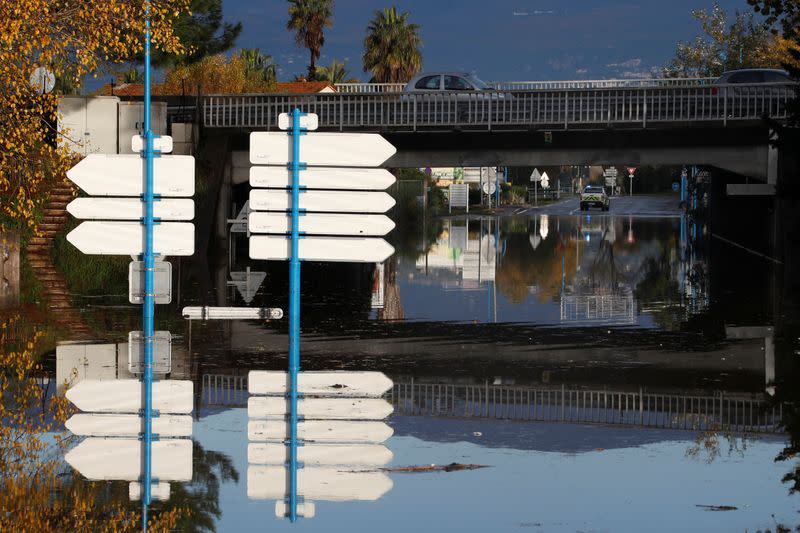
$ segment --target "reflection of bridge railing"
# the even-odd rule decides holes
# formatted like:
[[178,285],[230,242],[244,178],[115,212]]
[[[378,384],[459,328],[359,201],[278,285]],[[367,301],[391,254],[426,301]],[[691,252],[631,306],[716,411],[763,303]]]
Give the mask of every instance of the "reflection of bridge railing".
[[[396,382],[387,398],[394,404],[396,414],[419,416],[468,417],[534,421],[626,425],[685,430],[709,430],[756,433],[778,433],[782,414],[782,406],[768,406],[764,396],[719,393],[706,395],[636,391],[592,390],[561,387],[531,387],[483,384],[479,385],[422,383],[412,382]],[[205,374],[201,380],[201,407],[243,407],[247,405],[247,376]]]
[[[654,78],[652,79],[623,79],[589,80],[532,81],[522,81],[488,82],[491,87],[501,90],[528,90],[589,88],[593,89],[602,88],[655,87],[668,87],[706,85],[711,83],[717,78]],[[405,83],[338,83],[335,88],[342,93],[385,93],[400,92],[405,88]]]
[[396,382],[390,398],[397,414],[457,417],[471,417],[534,421],[628,425],[673,429],[769,433],[777,432],[782,413],[781,407],[771,407],[762,399],[721,393],[709,396],[647,392],[572,389],[564,387],[529,387],[488,385],[467,385],[411,383]]
[[590,88],[513,91],[506,90],[469,92],[441,91],[429,93],[326,93],[299,95],[295,94],[211,95],[203,97],[203,120],[206,127],[277,128],[277,116],[299,106],[305,111],[319,114],[319,128],[332,129],[415,131],[419,129],[438,130],[464,127],[482,130],[502,129],[604,127],[614,124],[628,124],[645,128],[654,123],[711,122],[726,125],[729,121],[758,120],[764,116],[775,119],[787,118],[786,103],[795,97],[793,84],[739,84],[726,86],[707,86]]
[[632,294],[626,295],[610,295],[563,295],[560,303],[561,322],[601,322],[605,324],[636,324],[636,303]]

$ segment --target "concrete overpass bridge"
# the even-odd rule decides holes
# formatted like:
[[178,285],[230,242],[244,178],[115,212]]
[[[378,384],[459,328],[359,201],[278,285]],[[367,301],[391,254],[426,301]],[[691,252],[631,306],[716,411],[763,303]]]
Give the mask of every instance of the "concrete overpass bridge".
[[[208,133],[246,134],[251,131],[276,130],[278,115],[297,107],[320,116],[320,131],[379,132],[399,148],[397,154],[384,164],[389,167],[454,166],[520,166],[573,164],[691,164],[715,166],[772,184],[777,180],[778,153],[769,146],[769,130],[764,119],[786,120],[788,102],[796,96],[793,84],[714,85],[705,83],[628,86],[571,86],[567,86],[559,88],[516,88],[468,93],[449,91],[414,93],[374,91],[303,94],[208,95],[201,98],[200,118]],[[244,150],[247,142],[238,142]]]

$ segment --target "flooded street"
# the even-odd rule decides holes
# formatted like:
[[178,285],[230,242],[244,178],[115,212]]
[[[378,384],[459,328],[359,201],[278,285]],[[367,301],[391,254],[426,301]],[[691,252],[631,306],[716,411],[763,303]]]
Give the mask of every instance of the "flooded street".
[[[248,371],[286,369],[287,321],[188,321],[180,317],[184,306],[286,307],[288,266],[248,259],[244,237],[235,237],[229,256],[175,260],[173,302],[158,307],[156,329],[173,333],[168,378],[194,382],[191,482],[172,481],[170,500],[153,502],[152,513],[180,507],[191,511],[177,523],[179,531],[405,531],[410,522],[420,531],[775,531],[775,524],[795,525],[799,502],[790,492],[793,460],[777,461],[791,437],[784,429],[793,411],[787,380],[798,345],[774,288],[778,270],[756,255],[711,239],[662,198],[653,199],[666,210],[649,216],[570,212],[572,199],[548,208],[511,209],[501,216],[476,215],[433,218],[390,235],[397,253],[379,265],[303,263],[301,367],[305,370],[378,370],[394,381],[386,397],[395,410],[387,420],[393,434],[384,444],[393,457],[383,469],[358,469],[349,481],[323,469],[312,516],[293,524],[276,516],[276,487],[265,486],[271,468],[248,460]],[[140,309],[127,303],[126,260],[89,258],[57,241],[54,267],[64,278],[36,279],[46,267],[29,264],[26,290],[41,303],[63,283],[73,295],[74,305],[51,312],[30,302],[17,315],[16,334],[45,335],[43,376],[52,386],[88,379],[112,380],[132,377],[125,344],[130,329],[137,329]],[[127,481],[85,481],[66,463],[59,464],[64,477],[93,488],[98,504],[137,508],[127,497]],[[744,287],[728,266],[750,274]],[[424,467],[454,465],[441,471],[424,471]],[[90,346],[65,342],[91,338]]]

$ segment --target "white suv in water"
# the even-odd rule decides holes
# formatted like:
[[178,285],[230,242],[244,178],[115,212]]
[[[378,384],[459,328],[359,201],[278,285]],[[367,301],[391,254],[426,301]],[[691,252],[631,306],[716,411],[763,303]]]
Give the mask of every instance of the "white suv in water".
[[604,187],[600,185],[587,185],[581,194],[580,203],[580,210],[585,211],[592,207],[600,207],[604,211],[608,211],[610,208],[610,199]]

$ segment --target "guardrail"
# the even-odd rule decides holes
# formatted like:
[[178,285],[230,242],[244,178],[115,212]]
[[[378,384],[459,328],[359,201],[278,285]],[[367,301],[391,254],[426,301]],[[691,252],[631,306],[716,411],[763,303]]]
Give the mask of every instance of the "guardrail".
[[754,433],[777,433],[781,431],[782,406],[768,405],[765,399],[720,393],[713,395],[668,394],[640,391],[589,390],[560,387],[529,387],[482,384],[469,385],[420,383],[413,382],[395,383],[390,397],[397,414],[421,416],[469,417],[532,421],[607,424],[640,426],[673,429],[723,431]]
[[274,129],[279,113],[288,113],[295,107],[318,114],[320,127],[328,130],[399,131],[470,129],[566,129],[578,127],[605,127],[615,124],[648,127],[657,123],[714,122],[724,125],[731,121],[756,120],[766,117],[779,120],[787,117],[787,102],[795,96],[795,84],[737,84],[713,86],[602,89],[573,89],[517,91],[345,94],[341,93],[295,94],[212,95],[203,97],[203,119],[206,127]]
[[[491,87],[498,90],[545,90],[583,88],[619,88],[642,87],[666,87],[704,85],[711,84],[717,78],[709,77],[702,78],[668,78],[634,79],[579,80],[545,81],[501,81],[487,82]],[[335,85],[337,90],[342,93],[381,93],[400,92],[405,88],[406,83],[340,83]]]

